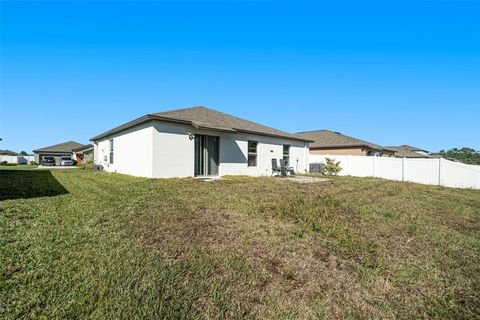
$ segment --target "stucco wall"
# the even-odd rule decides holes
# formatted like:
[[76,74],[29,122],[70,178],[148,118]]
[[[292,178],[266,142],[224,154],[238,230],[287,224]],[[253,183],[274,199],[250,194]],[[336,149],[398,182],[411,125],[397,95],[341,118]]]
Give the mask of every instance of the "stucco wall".
[[[189,134],[220,136],[219,157],[219,175],[251,175],[255,176],[266,175],[271,175],[271,158],[281,159],[283,155],[283,144],[289,144],[291,165],[296,171],[305,173],[307,168],[308,148],[304,142],[300,142],[249,134],[237,133],[229,133],[201,130],[197,130],[190,126],[178,124],[161,122],[154,122],[154,140],[153,177],[158,178],[181,177],[194,177],[194,140],[190,138]],[[258,141],[257,154],[257,167],[248,167],[247,163],[248,155],[248,140]]]
[[[308,150],[305,143],[270,137],[248,134],[232,134],[226,133],[220,135],[220,175],[250,175],[254,176],[267,175],[271,175],[271,159],[276,159],[278,160],[283,158],[283,145],[286,144],[290,145],[290,164],[297,172],[306,173],[307,164]],[[257,152],[257,167],[248,167],[247,163],[248,155],[248,140],[258,141]]]
[[188,133],[192,133],[192,127],[187,125],[182,125],[173,123],[161,122],[157,121],[152,124],[153,126],[152,132],[153,136],[153,170],[152,177],[159,178],[182,177],[190,177],[194,175],[194,140],[190,138]]
[[366,151],[362,151],[362,148],[346,148],[344,149],[310,149],[310,154],[315,155],[349,155],[366,156]]
[[[153,177],[153,132],[152,123],[145,123],[95,142],[94,150],[95,152],[95,163],[103,166],[105,171],[116,172],[143,177]],[[110,149],[109,142],[110,138],[114,140],[114,160],[112,165],[109,157]]]
[[[118,172],[132,175],[159,178],[182,177],[194,177],[194,141],[189,134],[200,134],[220,136],[219,156],[220,160],[219,175],[271,175],[271,158],[281,159],[283,155],[283,144],[290,144],[290,164],[297,172],[306,173],[308,161],[308,149],[306,143],[277,138],[273,138],[256,135],[237,133],[227,133],[199,130],[187,125],[155,121],[135,127],[116,135],[106,138],[95,144],[95,162],[104,166],[105,170]],[[247,162],[248,154],[247,150],[248,140],[258,141],[257,162],[257,167],[248,167]],[[107,141],[113,137],[115,145],[114,164],[110,165],[108,161],[109,146]],[[104,161],[104,155],[107,155],[107,161]]]

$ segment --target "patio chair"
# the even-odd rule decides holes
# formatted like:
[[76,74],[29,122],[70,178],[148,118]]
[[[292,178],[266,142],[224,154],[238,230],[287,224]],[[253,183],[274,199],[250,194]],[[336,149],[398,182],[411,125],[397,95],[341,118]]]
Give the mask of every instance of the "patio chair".
[[278,166],[277,159],[271,159],[272,163],[272,177],[274,174],[281,175],[282,173],[281,168],[282,167]]
[[280,165],[282,172],[282,176],[286,176],[287,174],[287,172],[290,176],[294,176],[295,175],[295,171],[294,171],[293,167],[287,165],[287,164],[286,160],[282,159],[280,159]]

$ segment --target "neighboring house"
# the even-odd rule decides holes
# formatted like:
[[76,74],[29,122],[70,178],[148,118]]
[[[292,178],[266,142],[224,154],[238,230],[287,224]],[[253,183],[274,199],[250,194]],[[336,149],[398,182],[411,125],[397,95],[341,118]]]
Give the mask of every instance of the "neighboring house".
[[0,155],[3,156],[19,156],[22,155],[18,153],[10,150],[0,150]]
[[430,158],[429,153],[428,151],[423,149],[407,145],[403,145],[399,146],[392,146],[386,147],[393,150],[395,150],[395,157],[402,158]]
[[194,107],[146,115],[91,138],[94,143],[95,164],[103,166],[105,171],[122,173],[137,176],[157,178],[236,175],[270,175],[272,171],[272,159],[285,159],[298,172],[305,173],[308,165],[308,139],[300,137],[204,107]]
[[315,131],[299,132],[294,135],[298,137],[315,141],[309,145],[310,149],[310,154],[315,155],[345,155],[368,156],[394,156],[395,151],[385,147],[345,135],[338,132],[327,130],[319,130]]
[[83,144],[73,141],[66,142],[34,150],[33,151],[35,154],[35,161],[40,164],[43,158],[47,156],[54,156],[56,163],[56,165],[60,165],[61,158],[64,156],[69,156],[73,157],[73,149],[75,149],[84,146]]
[[29,155],[23,155],[19,153],[9,150],[0,150],[0,162],[14,163],[19,164],[26,164],[30,161],[34,160],[33,156]]
[[92,144],[86,144],[88,145],[83,145],[77,148],[72,149],[73,153],[73,157],[72,158],[77,161],[77,163],[81,164],[94,159],[94,148]]

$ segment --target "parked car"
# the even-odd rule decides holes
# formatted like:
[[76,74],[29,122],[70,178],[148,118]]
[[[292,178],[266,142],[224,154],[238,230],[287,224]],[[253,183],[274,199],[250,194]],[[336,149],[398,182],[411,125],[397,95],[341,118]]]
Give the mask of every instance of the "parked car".
[[46,166],[55,166],[55,158],[51,156],[45,156],[47,157],[43,157],[41,161],[41,165]]
[[69,156],[65,156],[61,158],[60,165],[63,166],[71,166],[73,165],[73,161],[71,157]]

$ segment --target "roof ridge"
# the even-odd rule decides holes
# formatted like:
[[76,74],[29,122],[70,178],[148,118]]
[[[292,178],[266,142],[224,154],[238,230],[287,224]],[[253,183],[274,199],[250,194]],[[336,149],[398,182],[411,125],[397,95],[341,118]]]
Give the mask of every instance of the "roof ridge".
[[146,115],[157,115],[167,113],[183,111],[197,108],[201,108],[210,109],[204,106],[194,106],[192,107],[184,107],[170,110],[159,112],[149,113]]
[[319,129],[317,130],[302,131],[298,132],[297,132],[293,134],[309,133],[317,132],[326,131],[339,133],[342,134],[339,132],[327,129]]
[[[286,131],[277,129],[267,125],[260,123],[251,121],[237,116],[220,111],[204,106],[193,106],[195,107],[186,108],[182,108],[174,110],[171,110],[160,113],[152,114],[154,115],[158,115],[169,118],[168,114],[166,115],[162,115],[160,114],[173,112],[184,111],[194,109],[203,109],[219,114],[239,120],[247,122],[251,124],[258,125],[271,129],[284,133],[284,134],[293,135],[293,134]],[[241,129],[239,128],[233,128],[236,129]],[[171,118],[175,119],[174,117]]]
[[261,123],[255,122],[233,115],[225,113],[221,111],[202,106],[202,108],[218,113],[247,122],[253,124],[258,125],[269,128],[269,129],[273,129],[277,131],[285,133],[291,135],[289,132],[277,129]]

